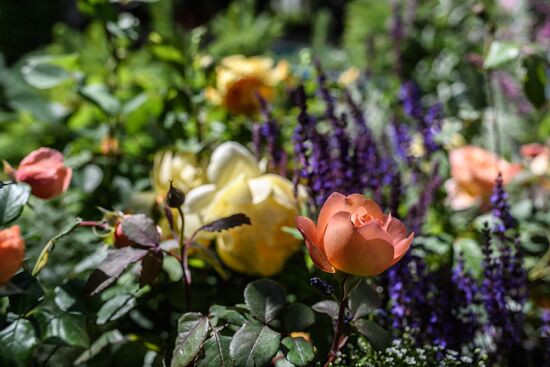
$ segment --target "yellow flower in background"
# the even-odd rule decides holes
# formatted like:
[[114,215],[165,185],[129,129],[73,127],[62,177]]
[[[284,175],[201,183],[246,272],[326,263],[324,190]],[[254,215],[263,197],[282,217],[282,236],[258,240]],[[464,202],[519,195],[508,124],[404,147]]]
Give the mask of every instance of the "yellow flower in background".
[[151,176],[152,184],[155,194],[163,200],[168,192],[170,185],[171,180],[174,186],[186,193],[192,189],[200,185],[204,182],[204,171],[197,161],[195,154],[188,153],[165,151],[160,151],[155,156],[153,170]]
[[351,67],[341,73],[338,79],[338,83],[343,86],[348,86],[354,83],[360,78],[361,74],[360,70],[354,67]]
[[188,193],[184,207],[186,214],[186,233],[190,234],[201,225],[237,213],[243,213],[249,216],[252,224],[239,227],[216,234],[216,249],[222,261],[230,268],[239,272],[253,275],[270,276],[280,271],[291,254],[300,247],[300,241],[282,229],[286,226],[292,227],[294,218],[298,213],[298,202],[295,197],[293,184],[286,178],[273,174],[262,174],[255,157],[243,146],[234,142],[227,142],[220,145],[213,153],[207,170],[208,184],[200,186]]
[[257,96],[258,94],[268,101],[272,101],[275,96],[275,87],[289,76],[289,64],[285,61],[280,61],[276,66],[271,58],[263,57],[247,57],[240,55],[234,55],[222,59],[220,63],[216,68],[216,88],[211,88],[207,89],[206,94],[207,99],[216,104],[222,105],[230,112],[236,114],[244,114],[249,115],[258,111],[259,107]]

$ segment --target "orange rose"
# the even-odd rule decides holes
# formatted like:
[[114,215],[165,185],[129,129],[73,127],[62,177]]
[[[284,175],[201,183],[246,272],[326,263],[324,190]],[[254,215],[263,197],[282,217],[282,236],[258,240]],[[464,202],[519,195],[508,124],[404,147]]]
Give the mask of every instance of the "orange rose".
[[0,285],[5,284],[17,271],[21,266],[23,261],[25,250],[25,245],[20,233],[20,227],[16,225],[0,231]]
[[15,173],[15,180],[30,184],[33,195],[42,199],[50,199],[60,195],[67,190],[71,180],[72,174],[72,169],[64,166],[64,157],[59,151],[44,147],[32,152],[23,159]]
[[503,183],[506,184],[521,170],[521,166],[516,164],[512,164],[502,159],[493,153],[478,147],[472,146],[466,146],[451,151],[449,156],[451,169],[451,174],[452,178],[446,182],[445,186],[447,190],[449,203],[454,210],[462,210],[472,206],[479,202],[482,207],[487,207],[495,182],[498,172],[502,172]]
[[317,225],[308,217],[296,217],[297,228],[304,238],[310,255],[315,265],[323,271],[333,273],[337,270],[347,273],[360,276],[368,276],[380,274],[401,259],[409,248],[415,233],[408,234],[404,224],[390,215],[385,215],[376,203],[360,194],[345,196],[339,193],[332,193],[320,210]]

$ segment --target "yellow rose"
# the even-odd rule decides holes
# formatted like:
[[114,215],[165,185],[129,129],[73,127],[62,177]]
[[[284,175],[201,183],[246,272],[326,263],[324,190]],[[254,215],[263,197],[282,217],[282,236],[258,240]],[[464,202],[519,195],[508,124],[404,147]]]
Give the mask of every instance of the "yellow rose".
[[246,148],[236,142],[227,142],[222,144],[213,152],[207,172],[209,184],[201,186],[189,192],[184,206],[186,214],[186,233],[191,233],[201,225],[237,213],[243,213],[249,216],[252,224],[225,231],[215,235],[217,251],[222,261],[233,270],[252,275],[271,276],[280,271],[291,254],[300,247],[300,241],[282,230],[284,226],[292,227],[294,218],[298,213],[298,203],[295,197],[293,184],[286,178],[273,174],[262,174],[254,157]]
[[275,95],[275,87],[282,81],[286,79],[289,73],[289,64],[285,61],[281,61],[275,67],[272,59],[264,57],[247,57],[240,55],[234,55],[222,59],[220,63],[216,68],[216,89],[210,88],[206,90],[206,96],[212,103],[223,105],[230,113],[251,115],[258,111],[259,107],[257,93],[269,101],[273,100]]
[[199,165],[194,154],[168,151],[162,151],[155,154],[153,170],[151,176],[152,184],[155,194],[163,200],[168,192],[171,180],[175,187],[181,190],[185,193],[198,186],[204,182],[204,174],[203,170]]

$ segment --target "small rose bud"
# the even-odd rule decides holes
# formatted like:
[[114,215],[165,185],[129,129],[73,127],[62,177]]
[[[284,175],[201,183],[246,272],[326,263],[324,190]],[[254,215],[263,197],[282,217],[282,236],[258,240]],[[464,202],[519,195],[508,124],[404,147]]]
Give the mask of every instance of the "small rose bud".
[[122,226],[122,222],[116,224],[114,234],[114,241],[115,247],[120,248],[126,247],[130,245],[132,243],[128,237],[123,233]]
[[185,200],[185,194],[180,190],[176,188],[172,185],[172,182],[170,182],[170,186],[166,199],[168,206],[172,208],[179,208],[184,204]]
[[15,178],[17,181],[24,182],[30,185],[34,196],[43,199],[51,199],[56,197],[67,191],[72,177],[72,169],[64,165],[64,157],[59,151],[44,147],[32,152],[23,159],[15,173]]

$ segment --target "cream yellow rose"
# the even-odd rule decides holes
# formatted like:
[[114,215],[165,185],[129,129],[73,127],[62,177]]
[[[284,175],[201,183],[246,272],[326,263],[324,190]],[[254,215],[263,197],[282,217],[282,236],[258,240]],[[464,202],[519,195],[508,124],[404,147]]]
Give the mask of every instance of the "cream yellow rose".
[[289,73],[289,64],[285,61],[281,61],[275,66],[272,59],[265,57],[247,57],[240,55],[234,55],[222,59],[220,63],[216,68],[216,88],[209,88],[206,92],[206,97],[212,102],[223,106],[230,112],[236,114],[244,114],[249,115],[258,111],[259,107],[257,93],[265,99],[269,101],[273,100],[275,96],[275,88],[279,83],[287,78]]
[[250,217],[252,225],[242,226],[216,234],[216,249],[222,261],[230,268],[236,271],[252,275],[271,276],[280,271],[289,257],[300,247],[300,241],[282,229],[286,226],[291,227],[298,212],[298,203],[295,197],[293,184],[286,178],[273,174],[263,174],[259,168],[256,159],[246,148],[235,142],[222,143],[213,153],[207,171],[208,184],[196,188],[188,193],[184,207],[186,214],[186,233],[191,233],[201,225],[237,213],[244,213]]
[[168,192],[170,185],[171,180],[174,186],[186,193],[192,189],[200,185],[204,182],[204,171],[197,161],[195,154],[188,153],[165,151],[160,151],[155,156],[153,170],[151,174],[152,186],[156,195],[163,200]]

